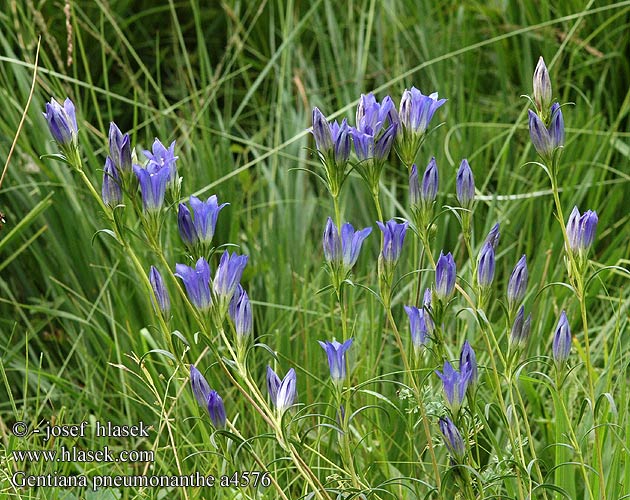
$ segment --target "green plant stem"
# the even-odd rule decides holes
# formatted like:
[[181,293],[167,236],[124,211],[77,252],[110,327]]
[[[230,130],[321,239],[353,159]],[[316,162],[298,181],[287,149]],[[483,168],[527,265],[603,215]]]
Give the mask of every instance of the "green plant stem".
[[593,424],[595,437],[594,444],[595,460],[599,483],[599,497],[605,500],[606,496],[606,490],[605,479],[602,460],[602,453],[601,432],[597,422],[597,417],[595,409],[596,401],[596,397],[594,385],[594,380],[595,376],[591,360],[590,343],[588,333],[588,324],[586,310],[586,296],[584,288],[583,276],[576,274],[578,268],[573,255],[569,250],[570,246],[559,196],[559,191],[557,183],[557,178],[555,174],[557,170],[557,158],[553,163],[550,177],[554,201],[557,215],[563,235],[565,256],[568,260],[569,273],[574,276],[570,276],[578,303],[579,301],[584,337],[584,357],[587,374],[587,382],[592,412]]
[[411,370],[400,335],[392,315],[390,301],[388,298],[385,307],[388,321],[392,328],[397,345],[398,345],[403,362],[405,371],[410,379],[414,390],[421,416],[423,428],[429,451],[438,491],[441,489],[441,479],[430,432],[426,410],[420,389]]

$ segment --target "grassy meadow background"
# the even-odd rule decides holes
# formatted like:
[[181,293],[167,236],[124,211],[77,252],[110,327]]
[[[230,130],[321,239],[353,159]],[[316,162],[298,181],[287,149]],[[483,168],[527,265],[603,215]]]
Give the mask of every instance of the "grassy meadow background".
[[[299,402],[334,419],[326,358],[316,341],[340,337],[338,311],[325,274],[321,237],[333,204],[323,185],[310,172],[317,164],[310,128],[312,106],[353,124],[359,95],[371,91],[399,102],[403,90],[412,86],[448,99],[433,121],[444,123],[427,138],[417,159],[422,170],[434,154],[441,172],[438,206],[455,204],[455,173],[463,156],[471,163],[479,196],[474,218],[475,249],[495,222],[502,224],[494,296],[502,297],[512,266],[526,253],[531,278],[525,303],[534,316],[527,355],[536,361],[523,368],[517,412],[530,418],[534,451],[546,482],[554,483],[554,412],[542,372],[560,310],[567,309],[578,345],[582,336],[577,305],[566,287],[545,285],[566,280],[561,235],[546,174],[535,164],[526,121],[533,70],[541,54],[550,69],[554,95],[563,106],[567,137],[559,174],[564,215],[574,207],[596,210],[600,220],[592,253],[593,271],[606,266],[628,267],[630,254],[630,2],[538,1],[431,2],[422,0],[200,1],[97,0],[72,4],[65,13],[63,1],[5,0],[0,19],[0,156],[3,164],[19,131],[0,191],[0,209],[7,221],[0,233],[0,432],[0,490],[2,498],[139,498],[275,498],[274,490],[116,489],[93,493],[56,489],[14,489],[8,481],[15,470],[27,468],[35,473],[166,474],[260,469],[242,446],[230,465],[221,458],[222,446],[189,389],[186,372],[157,350],[167,348],[148,297],[128,259],[105,233],[99,208],[75,174],[62,163],[39,157],[56,151],[41,113],[50,97],[71,97],[76,105],[85,170],[99,192],[110,120],[129,132],[140,157],[157,136],[166,144],[175,140],[183,194],[214,195],[231,204],[220,213],[214,242],[237,244],[250,259],[242,281],[254,303],[255,339],[277,353],[278,362],[263,347],[255,348],[248,365],[263,389],[266,364],[297,369]],[[358,286],[349,293],[351,327],[356,340],[351,352],[352,383],[362,388],[358,405],[380,405],[388,410],[367,409],[356,420],[356,466],[375,489],[370,498],[428,498],[431,468],[407,460],[414,445],[413,407],[393,381],[401,368],[398,353],[377,300]],[[629,290],[624,272],[605,269],[590,284],[588,305],[591,354],[597,377],[599,423],[605,433],[606,499],[630,498]],[[18,420],[40,425],[52,419],[58,424],[94,421],[129,424],[141,421],[155,426],[148,439],[61,438],[53,445],[155,450],[154,464],[15,464],[10,450],[47,447],[37,436],[17,439],[10,428]],[[203,353],[206,342],[180,307],[170,325],[192,344],[189,353],[175,340],[176,357],[198,366],[223,397],[229,418],[251,442],[292,499],[309,493],[276,444],[273,433]],[[351,175],[341,195],[343,218],[358,227],[375,226],[364,246],[353,280],[375,289],[380,234],[369,194],[358,175]],[[590,451],[592,436],[585,399],[583,358],[573,349],[567,396],[580,446]],[[393,156],[381,179],[384,217],[407,216],[407,171]],[[432,250],[452,250],[462,277],[471,274],[456,218],[447,212],[439,218]],[[486,498],[519,498],[511,472],[498,466],[485,467]],[[463,312],[453,321],[447,345],[454,359],[464,338],[475,339],[475,323]],[[185,259],[173,210],[164,229],[163,245],[172,267]],[[343,472],[305,452],[323,482],[344,490]],[[413,295],[408,277],[394,299],[394,315],[406,342],[409,330],[402,306]],[[435,375],[427,371],[426,405],[438,416],[442,397]],[[399,269],[416,269],[419,246],[409,234]],[[23,126],[18,127],[31,90],[38,36],[41,40],[36,84]],[[317,442],[334,463],[333,430]],[[480,366],[487,366],[492,355],[479,341],[475,345]],[[136,241],[147,270],[156,259]],[[554,498],[561,493],[540,489],[531,498]],[[574,494],[588,498],[577,471]],[[308,442],[311,424],[302,424],[300,438]],[[439,436],[436,415],[430,428]],[[448,461],[442,448],[441,461],[446,471]]]

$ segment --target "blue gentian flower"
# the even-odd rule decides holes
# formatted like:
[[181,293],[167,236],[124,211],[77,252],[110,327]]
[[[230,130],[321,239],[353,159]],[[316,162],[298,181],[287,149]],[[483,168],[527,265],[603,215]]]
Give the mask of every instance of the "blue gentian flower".
[[219,299],[229,303],[240,281],[243,272],[248,260],[248,256],[244,255],[239,255],[234,252],[230,255],[227,249],[222,255],[216,271],[213,283],[213,289]]
[[211,390],[208,396],[207,403],[207,410],[209,414],[211,420],[215,428],[219,429],[223,429],[226,424],[226,414],[224,404],[222,399],[219,395],[216,390]]
[[230,302],[228,311],[236,332],[239,337],[246,337],[250,335],[252,331],[253,323],[252,307],[247,294],[243,287],[239,284]]
[[185,245],[192,248],[198,241],[197,234],[194,225],[192,214],[186,205],[181,202],[178,207],[178,227],[180,236]]
[[391,264],[395,264],[398,260],[400,256],[405,236],[409,223],[406,221],[402,223],[397,223],[395,219],[391,219],[385,223],[378,221],[376,223],[383,233],[383,247],[381,251],[381,256],[384,261]]
[[148,169],[152,166],[156,169],[167,168],[169,173],[168,183],[177,179],[177,171],[176,162],[179,157],[174,155],[175,141],[171,143],[168,149],[164,146],[160,140],[156,138],[152,146],[152,151],[144,150],[143,153],[149,160]]
[[466,340],[463,345],[461,350],[459,362],[460,372],[468,374],[468,387],[475,387],[478,380],[478,370],[475,352],[469,342]]
[[550,163],[556,150],[563,147],[565,138],[563,118],[559,103],[554,103],[551,107],[551,121],[549,127],[546,126],[541,117],[529,109],[529,127],[531,140],[536,150],[542,159],[548,163]]
[[326,353],[327,354],[331,377],[334,383],[340,383],[344,381],[346,377],[346,365],[345,354],[352,344],[353,340],[352,337],[342,344],[334,340],[332,342],[326,341],[319,341],[319,343]]
[[425,318],[426,312],[422,309],[412,306],[403,306],[408,316],[410,325],[410,330],[412,341],[416,354],[418,354],[421,348],[427,344],[429,340],[428,334],[429,332]]
[[181,278],[186,289],[189,300],[194,306],[203,311],[207,310],[211,307],[210,280],[211,277],[209,263],[202,257],[197,260],[195,268],[182,264],[176,264],[176,271],[175,276]]
[[509,308],[512,309],[522,301],[525,296],[528,280],[528,271],[526,261],[526,256],[522,255],[513,270],[508,281],[507,293],[507,297]]
[[210,244],[213,238],[215,231],[219,213],[228,203],[218,204],[217,195],[211,195],[205,202],[194,196],[190,196],[190,205],[192,209],[192,214],[184,203],[179,203],[178,216],[178,226],[181,238],[187,245],[192,246],[198,243]]
[[574,206],[567,223],[566,229],[570,250],[574,252],[587,252],[594,240],[598,219],[596,212],[589,210],[580,215],[578,208]]
[[439,300],[446,301],[450,298],[454,290],[456,279],[456,265],[453,257],[450,252],[445,255],[441,252],[436,264],[435,275],[435,293]]
[[457,463],[462,463],[465,457],[466,449],[464,441],[460,432],[454,423],[447,417],[439,418],[439,424],[440,430],[444,438],[444,442],[453,459]]
[[336,121],[329,123],[321,111],[314,106],[312,116],[313,123],[312,132],[315,139],[316,147],[326,162],[332,160],[336,164],[337,168],[343,168],[349,159],[350,151],[350,131],[346,118],[340,124]]
[[211,390],[209,385],[207,381],[201,372],[192,364],[190,366],[190,379],[193,392],[196,399],[198,403],[202,408],[206,409],[209,395]]
[[118,205],[122,202],[122,195],[121,180],[117,168],[114,164],[109,156],[106,159],[103,173],[102,196],[103,203],[111,207],[114,207]]
[[115,123],[111,121],[109,131],[109,156],[116,167],[122,174],[132,173],[132,162],[130,138],[129,134],[123,134]]
[[472,373],[470,365],[465,364],[460,368],[460,372],[456,371],[452,366],[450,362],[444,361],[443,372],[435,371],[442,381],[444,393],[449,407],[453,415],[456,416],[461,406],[465,396]]
[[423,206],[428,207],[434,202],[437,196],[439,178],[437,164],[434,156],[432,157],[424,173],[420,190],[420,201]]
[[138,165],[133,165],[133,170],[139,182],[142,198],[144,210],[148,212],[157,212],[163,207],[167,184],[171,174],[169,168],[163,167],[158,167],[158,165],[150,163],[147,168],[143,168]]
[[403,93],[400,104],[399,113],[399,119],[405,133],[409,132],[415,135],[421,135],[425,134],[428,127],[436,110],[446,102],[446,99],[438,99],[438,92],[427,95],[423,95],[421,91],[414,87],[409,90],[406,89]]
[[357,261],[363,242],[372,231],[372,227],[368,227],[358,231],[355,231],[351,223],[344,223],[340,236],[336,226],[329,216],[325,229],[323,237],[323,245],[324,255],[327,261],[333,266],[341,266],[343,270],[343,274],[347,274]]
[[170,299],[169,294],[162,277],[158,270],[153,266],[151,266],[149,275],[150,281],[159,310],[166,316],[170,311]]
[[398,117],[393,102],[389,96],[385,97],[380,105],[376,100],[372,93],[361,96],[356,115],[356,128],[349,128],[354,140],[356,154],[360,161],[371,159],[384,160],[389,154],[396,135]]
[[470,208],[474,200],[475,192],[475,187],[473,173],[467,159],[463,159],[458,170],[456,178],[456,188],[457,198],[460,204],[464,208]]
[[526,343],[531,329],[531,312],[525,319],[524,312],[524,306],[521,305],[517,313],[510,332],[510,336],[509,340],[511,345],[517,348],[523,347]]
[[46,105],[46,110],[44,114],[51,134],[61,149],[76,148],[78,141],[78,128],[77,124],[74,103],[67,97],[62,107],[53,97]]
[[562,368],[568,359],[570,354],[571,346],[571,333],[569,323],[564,309],[561,313],[554,335],[552,348],[553,358],[558,368]]
[[500,227],[499,223],[496,223],[491,229],[488,234],[485,241],[490,243],[490,244],[496,252],[496,250],[500,239]]
[[279,377],[269,365],[267,368],[267,384],[268,390],[272,403],[282,415],[283,412],[294,404],[296,397],[296,372],[292,367],[281,381]]
[[492,241],[486,240],[482,247],[478,257],[477,280],[479,287],[486,288],[490,287],[493,281],[495,272],[495,253]]

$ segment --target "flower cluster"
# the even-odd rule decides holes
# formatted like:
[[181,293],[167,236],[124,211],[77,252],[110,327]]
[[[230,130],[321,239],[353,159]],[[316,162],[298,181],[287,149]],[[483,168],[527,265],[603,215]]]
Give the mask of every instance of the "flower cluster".
[[552,91],[549,73],[542,57],[540,57],[533,78],[533,101],[535,105],[535,111],[529,110],[529,126],[531,141],[540,157],[548,166],[552,166],[558,153],[564,145],[565,138],[564,123],[561,107],[558,103],[552,103]]

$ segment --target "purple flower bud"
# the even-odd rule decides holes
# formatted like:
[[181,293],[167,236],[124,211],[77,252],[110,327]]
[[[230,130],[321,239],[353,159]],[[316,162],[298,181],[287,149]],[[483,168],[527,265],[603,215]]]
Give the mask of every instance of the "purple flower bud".
[[563,147],[565,140],[565,133],[563,117],[560,105],[558,103],[554,103],[551,107],[551,123],[549,128],[549,132],[552,146],[554,149],[558,148]]
[[384,261],[391,264],[395,264],[399,259],[407,228],[409,223],[406,221],[403,223],[397,223],[393,218],[384,224],[377,220],[377,224],[383,233],[383,247],[381,251],[381,256]]
[[272,404],[282,413],[294,404],[296,397],[296,371],[292,368],[288,371],[283,380],[280,380],[279,376],[274,372],[272,368],[268,366],[267,369],[267,384],[268,390]]
[[408,316],[410,325],[410,331],[413,345],[416,351],[427,344],[429,340],[428,335],[428,328],[425,319],[425,310],[417,308],[413,306],[403,306]]
[[330,130],[334,146],[333,149],[335,161],[338,166],[342,166],[347,163],[350,155],[351,143],[350,127],[349,127],[346,119],[344,118],[340,126],[337,121],[330,124]]
[[409,177],[409,199],[411,207],[415,208],[420,206],[421,200],[421,195],[419,181],[418,173],[416,164],[414,163],[412,166]]
[[66,98],[62,107],[53,97],[46,105],[46,110],[44,114],[51,134],[60,148],[73,147],[77,147],[78,137],[78,128],[76,120],[75,108],[73,102],[68,98]]
[[207,410],[209,414],[211,420],[216,429],[224,429],[226,422],[226,414],[224,404],[222,399],[219,395],[215,390],[211,390],[208,396],[207,405]]
[[566,228],[570,249],[574,252],[587,251],[593,243],[594,238],[598,221],[598,217],[596,212],[589,210],[580,215],[579,210],[575,206],[570,215]]
[[142,198],[144,211],[155,212],[160,210],[163,206],[166,189],[170,174],[170,169],[163,167],[158,167],[157,164],[149,164],[146,169],[136,165],[133,166],[133,170],[139,182]]
[[115,207],[122,202],[122,192],[118,170],[108,155],[105,163],[103,175],[102,194],[103,203],[111,207]]
[[406,89],[403,93],[400,104],[399,113],[400,123],[405,130],[417,135],[423,135],[426,131],[433,116],[436,110],[446,102],[446,99],[438,99],[438,94],[423,95],[421,91],[414,87],[409,90]]
[[510,333],[510,344],[515,347],[521,347],[525,345],[529,336],[531,325],[531,313],[525,319],[524,312],[524,306],[519,308]]
[[475,193],[475,188],[473,174],[467,159],[463,159],[458,170],[456,180],[456,188],[457,198],[461,206],[465,208],[470,208],[474,199]]
[[192,364],[190,366],[190,379],[193,392],[196,399],[198,403],[202,408],[206,409],[207,407],[208,396],[209,396],[211,390],[207,381],[198,369]]
[[436,160],[432,157],[424,173],[420,193],[420,198],[423,203],[428,205],[436,200],[438,189],[438,172]]
[[186,205],[180,202],[178,209],[178,227],[180,236],[183,242],[188,246],[193,246],[197,241],[197,236],[192,217],[190,211]]
[[395,139],[397,131],[397,125],[392,123],[379,138],[375,140],[374,149],[374,157],[378,160],[383,160],[388,157]]
[[120,172],[125,173],[132,171],[132,161],[130,139],[128,134],[123,134],[115,123],[111,121],[109,131],[109,154],[114,164]]
[[330,263],[340,264],[342,258],[342,246],[341,239],[336,226],[331,217],[328,217],[323,236],[323,248],[325,259]]
[[508,281],[507,294],[507,298],[510,309],[511,309],[520,303],[523,299],[526,292],[528,280],[528,271],[526,261],[526,256],[522,255],[513,270]]
[[240,337],[246,337],[250,335],[252,331],[253,319],[251,304],[247,294],[239,283],[229,306],[229,314],[235,328],[236,333]]
[[346,378],[346,365],[345,354],[352,344],[353,340],[352,337],[342,344],[334,340],[332,342],[326,341],[319,341],[319,343],[326,353],[327,354],[331,377],[334,383],[342,383]]
[[227,303],[231,300],[241,278],[243,272],[248,260],[248,256],[235,254],[235,252],[230,255],[227,250],[223,253],[218,266],[213,283],[213,287],[214,291],[219,298]]
[[153,266],[151,266],[149,275],[150,281],[158,307],[165,316],[169,314],[170,310],[170,298],[162,277],[158,270]]
[[467,339],[464,343],[460,354],[459,363],[460,373],[467,373],[468,383],[469,387],[473,387],[477,384],[478,378],[478,369],[475,352]]
[[487,236],[485,241],[490,243],[490,244],[496,252],[496,249],[498,245],[500,237],[500,233],[499,229],[500,229],[499,223],[496,223],[491,229]]
[[447,417],[439,418],[439,424],[440,430],[444,438],[444,442],[454,461],[458,463],[463,461],[466,453],[466,447],[461,434],[453,422]]
[[565,364],[569,357],[571,348],[571,334],[569,324],[564,309],[561,313],[554,335],[552,350],[555,363],[560,368]]
[[486,240],[479,254],[478,260],[477,281],[480,287],[485,288],[489,287],[493,282],[495,271],[495,253],[491,241]]
[[467,368],[461,370],[461,372],[456,371],[448,361],[444,361],[443,372],[435,371],[442,381],[444,393],[449,407],[453,415],[457,415],[465,396],[472,372],[469,366],[463,365]]
[[183,264],[176,264],[176,271],[175,276],[179,277],[183,282],[186,289],[189,300],[194,306],[203,311],[207,310],[211,305],[210,282],[210,271],[209,264],[202,256],[197,262],[195,268],[187,266]]
[[441,252],[436,264],[435,275],[435,292],[438,299],[445,301],[449,299],[453,293],[456,280],[456,265],[452,255],[450,252],[445,255]]
[[314,107],[312,113],[312,131],[318,151],[325,156],[329,155],[332,151],[333,147],[333,141],[330,126],[326,118],[320,110],[316,107]]
[[552,97],[552,90],[551,83],[548,71],[542,56],[541,56],[534,71],[533,80],[533,96],[538,112],[543,114],[550,108]]

